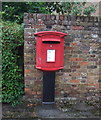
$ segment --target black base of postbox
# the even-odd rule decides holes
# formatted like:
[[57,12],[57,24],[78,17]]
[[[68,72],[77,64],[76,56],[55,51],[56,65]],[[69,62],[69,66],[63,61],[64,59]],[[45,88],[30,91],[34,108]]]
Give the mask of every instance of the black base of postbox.
[[48,105],[53,104],[56,102],[42,102],[42,104],[45,104],[47,105],[50,104]]
[[43,99],[42,103],[45,104],[54,104],[55,92],[55,72],[51,71],[53,72],[49,71],[47,72],[43,72]]

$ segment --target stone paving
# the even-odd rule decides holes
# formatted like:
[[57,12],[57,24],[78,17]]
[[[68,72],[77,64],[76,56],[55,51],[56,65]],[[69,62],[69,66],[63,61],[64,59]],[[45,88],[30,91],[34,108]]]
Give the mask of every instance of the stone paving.
[[66,113],[63,112],[58,109],[57,109],[55,105],[42,105],[38,106],[36,110],[38,114],[38,116],[42,117],[42,118],[46,117],[47,118],[65,118],[66,117]]
[[[86,105],[81,104],[83,105],[78,106],[80,105],[78,105],[77,110],[74,105],[74,108],[68,108],[60,110],[58,110],[60,109],[55,106],[57,105],[41,105],[37,106],[36,111],[39,117],[44,118],[99,118],[99,116],[97,116],[92,113],[91,112],[89,107],[86,107]],[[82,107],[84,108],[81,108]]]

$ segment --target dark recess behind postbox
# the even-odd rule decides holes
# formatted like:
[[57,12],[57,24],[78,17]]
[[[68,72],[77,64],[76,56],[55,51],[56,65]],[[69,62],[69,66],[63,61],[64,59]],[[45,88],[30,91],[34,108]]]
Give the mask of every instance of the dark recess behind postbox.
[[68,35],[65,33],[54,31],[41,31],[43,32],[38,32],[34,34],[36,37],[36,68],[44,71],[54,71],[58,70],[63,69],[64,63],[64,36]]

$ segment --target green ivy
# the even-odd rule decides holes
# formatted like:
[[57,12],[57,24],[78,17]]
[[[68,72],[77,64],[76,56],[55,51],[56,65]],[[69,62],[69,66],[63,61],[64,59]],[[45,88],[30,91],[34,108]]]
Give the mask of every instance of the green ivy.
[[20,55],[16,54],[18,50],[18,47],[23,45],[23,31],[22,26],[17,24],[18,23],[13,23],[6,21],[7,22],[2,22],[2,102],[11,103],[13,106],[19,103],[24,92],[23,89],[24,88],[23,79],[22,70],[18,64],[17,64],[19,56]]

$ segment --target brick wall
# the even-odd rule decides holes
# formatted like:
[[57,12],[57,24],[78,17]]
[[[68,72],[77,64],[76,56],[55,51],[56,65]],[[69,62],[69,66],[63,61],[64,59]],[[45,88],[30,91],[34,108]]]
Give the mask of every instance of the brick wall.
[[27,96],[33,98],[37,99],[42,98],[42,82],[43,72],[35,68],[36,61],[35,60],[36,53],[35,52],[36,48],[35,45],[36,43],[34,33],[41,31],[58,31],[66,33],[70,34],[69,35],[65,37],[65,46],[64,59],[65,57],[64,65],[64,69],[56,72],[56,77],[55,98],[62,98],[73,97],[77,98],[81,96],[85,97],[87,99],[98,98],[99,91],[101,82],[100,69],[101,63],[100,56],[101,50],[100,52],[101,44],[101,33],[99,27],[99,18],[97,17],[87,17],[81,16],[75,17],[77,16],[57,15],[56,15],[34,14],[25,13],[24,16],[24,26],[25,24],[24,31],[24,41],[25,39],[24,46],[24,61],[25,75],[24,73],[25,79],[25,92]]

